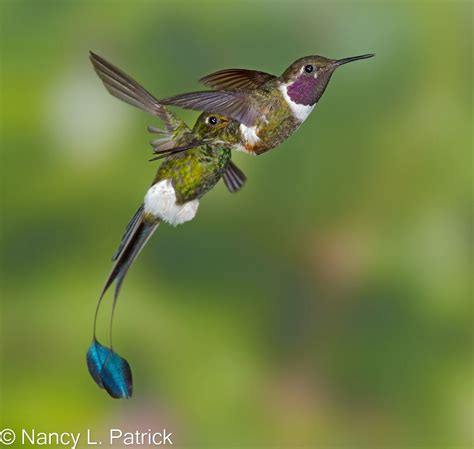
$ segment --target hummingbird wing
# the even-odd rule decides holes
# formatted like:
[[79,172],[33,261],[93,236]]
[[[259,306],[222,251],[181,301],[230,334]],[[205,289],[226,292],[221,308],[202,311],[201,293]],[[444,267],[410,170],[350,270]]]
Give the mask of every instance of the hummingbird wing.
[[203,84],[216,90],[239,89],[248,89],[250,90],[259,88],[268,81],[278,78],[277,77],[268,73],[259,71],[243,69],[224,69],[210,74],[198,80]]
[[223,180],[229,192],[234,193],[238,191],[242,188],[245,183],[247,178],[243,172],[231,161],[230,161],[223,175]]
[[[165,137],[159,138],[151,141],[150,144],[152,145],[154,154],[159,154],[159,156],[150,160],[156,160],[166,156],[190,149],[203,144],[203,141],[197,141],[194,139],[183,145],[180,145],[175,136],[164,133]],[[191,132],[188,133],[191,134]]]
[[177,95],[160,100],[161,104],[178,106],[183,108],[214,113],[235,119],[246,126],[252,127],[257,120],[263,113],[256,100],[251,94],[239,91],[203,91]]
[[167,133],[173,133],[176,137],[180,132],[189,131],[189,127],[173,113],[166,108],[150,93],[136,81],[128,75],[98,55],[90,51],[90,59],[97,74],[103,82],[105,87],[110,94],[127,103],[160,118],[164,122]]

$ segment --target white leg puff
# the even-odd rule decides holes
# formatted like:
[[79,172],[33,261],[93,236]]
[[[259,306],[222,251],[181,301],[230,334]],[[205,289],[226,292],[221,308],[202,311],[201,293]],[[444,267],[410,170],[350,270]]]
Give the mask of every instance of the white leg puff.
[[147,192],[144,199],[144,212],[149,213],[174,226],[184,223],[193,219],[197,212],[199,201],[196,199],[180,205],[176,204],[176,195],[171,180],[167,179],[159,182],[151,187]]

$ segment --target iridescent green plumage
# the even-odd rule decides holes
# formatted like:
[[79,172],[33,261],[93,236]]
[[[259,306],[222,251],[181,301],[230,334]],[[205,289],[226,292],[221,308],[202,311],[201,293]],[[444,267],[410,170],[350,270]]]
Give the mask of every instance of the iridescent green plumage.
[[171,179],[174,187],[177,199],[177,204],[182,204],[188,201],[201,198],[206,193],[219,181],[227,167],[231,159],[231,150],[207,145],[191,149],[185,152],[166,158],[159,168],[156,176],[154,182],[155,183],[165,179]]
[[[168,156],[162,163],[157,172],[154,183],[167,179],[171,179],[175,190],[178,204],[200,198],[212,188],[220,179],[228,168],[231,161],[231,146],[238,142],[238,129],[237,122],[228,120],[224,117],[214,114],[202,113],[191,132],[183,132],[175,138],[175,146],[183,146],[194,141],[211,142],[190,149],[184,152]],[[210,119],[216,123],[211,125]]]

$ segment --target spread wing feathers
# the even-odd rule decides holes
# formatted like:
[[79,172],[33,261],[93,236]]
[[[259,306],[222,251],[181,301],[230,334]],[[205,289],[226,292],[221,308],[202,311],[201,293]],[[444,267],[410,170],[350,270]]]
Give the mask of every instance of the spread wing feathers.
[[175,147],[176,147],[176,142],[172,139],[168,137],[164,137],[162,138],[156,139],[150,142],[153,148],[153,153],[161,153],[169,151]]
[[229,192],[234,193],[238,191],[242,188],[245,183],[247,178],[243,172],[231,161],[223,175],[223,180]]
[[260,87],[267,82],[278,77],[264,72],[244,69],[224,69],[226,70],[221,70],[201,78],[199,81],[207,86],[217,90],[222,89],[255,89]]
[[167,133],[171,133],[184,126],[187,128],[185,124],[180,120],[170,111],[169,111],[151,94],[136,81],[119,69],[95,53],[90,52],[90,59],[97,74],[100,77],[109,93],[119,99],[125,102],[160,118],[164,122]]
[[214,113],[233,118],[238,121],[249,127],[253,126],[258,117],[262,116],[262,112],[254,98],[242,92],[234,91],[204,91],[178,95],[160,100],[161,104],[178,106],[184,108]]
[[[153,154],[160,154],[164,157],[201,145],[204,142],[193,140],[189,141],[192,137],[192,133],[188,128],[184,128],[180,131],[178,136],[174,133],[172,134],[162,130],[152,127],[148,127],[149,132],[162,136],[149,142],[153,148]],[[184,140],[188,140],[187,144],[180,145],[178,144]],[[160,159],[160,157],[152,159],[153,160]]]

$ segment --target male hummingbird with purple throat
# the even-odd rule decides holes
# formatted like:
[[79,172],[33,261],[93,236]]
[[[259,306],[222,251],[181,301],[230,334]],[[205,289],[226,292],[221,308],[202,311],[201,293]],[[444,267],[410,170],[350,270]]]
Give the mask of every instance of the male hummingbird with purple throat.
[[215,90],[195,92],[173,96],[160,100],[161,104],[178,106],[184,108],[220,114],[232,118],[240,123],[240,140],[232,148],[256,155],[261,154],[277,146],[294,133],[310,114],[326,89],[332,75],[337,68],[350,62],[373,57],[374,53],[340,59],[331,59],[317,55],[300,58],[289,66],[280,77],[263,72],[243,69],[227,69],[218,71],[200,79],[201,82]]

